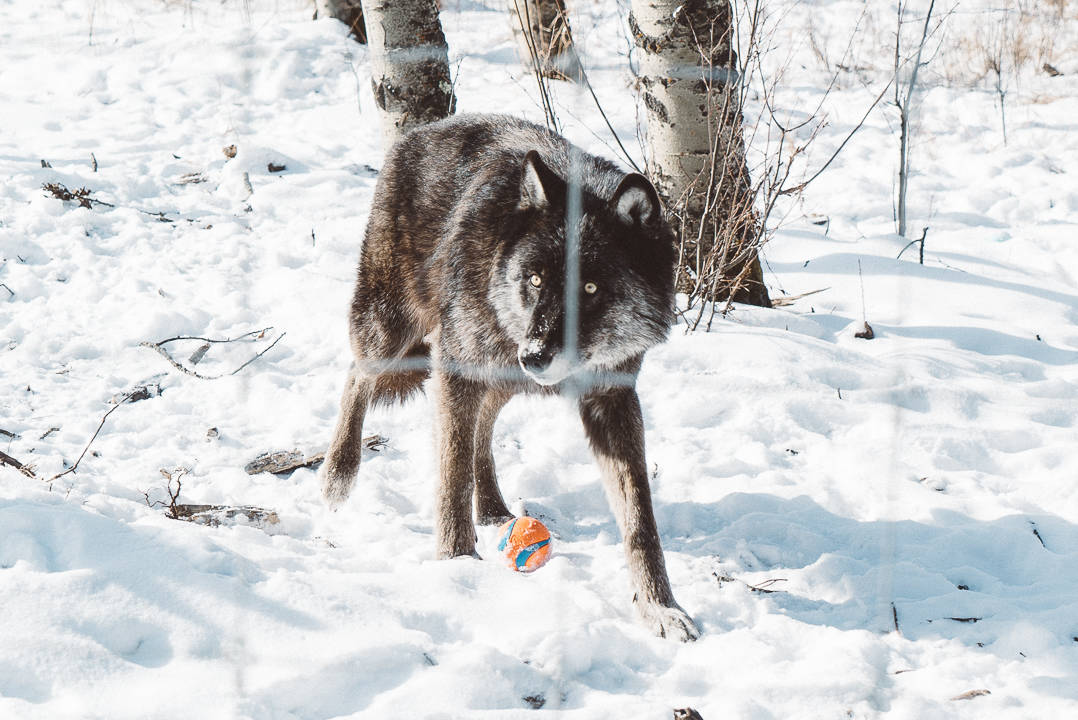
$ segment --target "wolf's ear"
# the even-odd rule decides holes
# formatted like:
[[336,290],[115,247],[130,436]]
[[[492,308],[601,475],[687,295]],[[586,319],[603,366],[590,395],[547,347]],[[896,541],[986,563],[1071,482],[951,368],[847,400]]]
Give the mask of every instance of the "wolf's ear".
[[564,194],[564,182],[544,162],[537,151],[531,149],[525,156],[522,169],[520,208],[542,208],[548,206],[558,198]]
[[646,225],[659,218],[661,213],[661,207],[656,190],[647,178],[637,173],[629,173],[623,179],[611,198],[610,203],[618,216],[626,223],[632,225]]

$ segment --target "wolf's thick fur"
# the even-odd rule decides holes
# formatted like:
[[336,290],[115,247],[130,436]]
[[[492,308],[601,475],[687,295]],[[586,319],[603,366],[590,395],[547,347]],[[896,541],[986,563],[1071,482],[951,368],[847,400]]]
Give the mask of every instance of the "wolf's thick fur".
[[[643,422],[634,383],[645,351],[664,340],[672,319],[674,254],[672,236],[651,183],[638,174],[624,174],[607,161],[584,153],[543,128],[508,116],[459,116],[411,131],[390,150],[379,178],[363,244],[350,317],[350,338],[355,360],[342,397],[340,418],[323,470],[323,493],[334,506],[349,495],[360,463],[360,441],[365,411],[373,403],[404,399],[431,374],[437,402],[440,463],[436,526],[438,556],[476,555],[472,500],[480,523],[500,522],[510,516],[496,483],[491,446],[492,429],[501,407],[517,392],[572,393],[623,535],[637,610],[657,634],[688,640],[699,636],[693,621],[673,600],[652,509],[645,461]],[[566,217],[578,217],[579,274],[573,298],[566,294]],[[566,335],[567,307],[576,300],[577,332]]]

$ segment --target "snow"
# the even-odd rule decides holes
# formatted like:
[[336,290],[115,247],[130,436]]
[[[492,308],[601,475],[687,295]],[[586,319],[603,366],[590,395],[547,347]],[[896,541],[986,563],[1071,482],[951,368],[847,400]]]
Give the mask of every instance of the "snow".
[[[163,394],[116,408],[76,470],[48,484],[0,466],[0,718],[141,718],[530,717],[534,703],[575,718],[670,718],[671,708],[693,706],[706,718],[1072,717],[1078,709],[1078,188],[1078,87],[1073,18],[1059,24],[1055,79],[1028,68],[1008,97],[1008,143],[1004,146],[989,85],[928,74],[920,102],[910,195],[911,235],[929,226],[923,267],[891,220],[897,146],[894,109],[878,107],[828,171],[789,207],[765,254],[772,296],[820,291],[776,311],[739,307],[705,333],[675,328],[668,343],[649,354],[640,378],[655,507],[675,595],[705,633],[685,646],[653,637],[635,621],[619,536],[574,411],[567,401],[516,398],[498,420],[494,450],[506,499],[547,523],[556,539],[551,562],[530,576],[511,573],[496,559],[496,528],[478,528],[482,559],[432,560],[434,467],[429,398],[370,414],[364,432],[390,438],[386,449],[366,452],[356,492],[336,514],[323,508],[315,470],[247,476],[242,466],[265,450],[326,448],[349,358],[344,323],[359,242],[383,149],[365,50],[303,2],[101,1],[89,5],[13,0],[0,9],[0,429],[0,449],[50,478],[75,462],[117,394],[158,381]],[[498,3],[443,2],[460,111],[505,111],[541,120],[531,79],[515,59],[508,20]],[[774,62],[792,58],[778,101],[786,113],[815,108],[830,77],[805,39],[811,23],[832,58],[841,56],[863,3],[777,3]],[[575,3],[573,23],[599,97],[619,134],[639,159],[623,5]],[[823,103],[828,119],[800,172],[819,167],[858,121],[887,76],[890,9],[872,7],[852,51],[863,70],[845,75]],[[280,524],[203,526],[172,520],[150,502],[168,500],[162,469],[184,468],[181,502],[270,507]],[[586,94],[555,84],[564,131],[588,150],[616,158],[609,133]],[[185,335],[225,338],[268,328],[262,335],[212,347],[198,367],[212,382],[180,374],[141,342]],[[43,182],[90,188],[104,204],[87,209],[44,193]],[[202,342],[182,339],[168,348],[185,360]],[[283,334],[277,346],[237,374],[227,375]],[[953,32],[987,3],[970,1]],[[853,338],[867,319],[877,339]]]

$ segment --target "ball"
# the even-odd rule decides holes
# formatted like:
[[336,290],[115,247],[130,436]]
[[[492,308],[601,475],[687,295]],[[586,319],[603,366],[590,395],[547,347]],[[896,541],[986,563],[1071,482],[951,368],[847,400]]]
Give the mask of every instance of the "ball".
[[535,518],[526,516],[510,520],[500,528],[498,549],[503,555],[509,567],[518,572],[532,572],[546,563],[551,554],[551,536],[544,524]]

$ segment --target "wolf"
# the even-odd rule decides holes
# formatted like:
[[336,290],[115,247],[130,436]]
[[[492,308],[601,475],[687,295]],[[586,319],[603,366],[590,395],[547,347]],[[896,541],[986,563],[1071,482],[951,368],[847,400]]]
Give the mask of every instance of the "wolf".
[[480,524],[497,523],[512,517],[497,486],[491,444],[493,427],[500,410],[517,393],[567,394],[574,398],[623,538],[635,606],[644,623],[660,636],[692,641],[700,635],[695,623],[673,598],[652,508],[645,458],[643,421],[635,383],[645,351],[665,340],[673,319],[675,249],[655,188],[642,174],[621,172],[612,162],[585,153],[548,129],[505,115],[461,115],[412,130],[389,150],[378,180],[364,238],[350,311],[350,344],[354,359],[343,393],[337,426],[321,472],[324,499],[334,508],[347,498],[359,468],[363,419],[370,406],[406,399],[430,377],[435,400],[439,465],[435,527],[437,557],[477,556],[473,508]]

